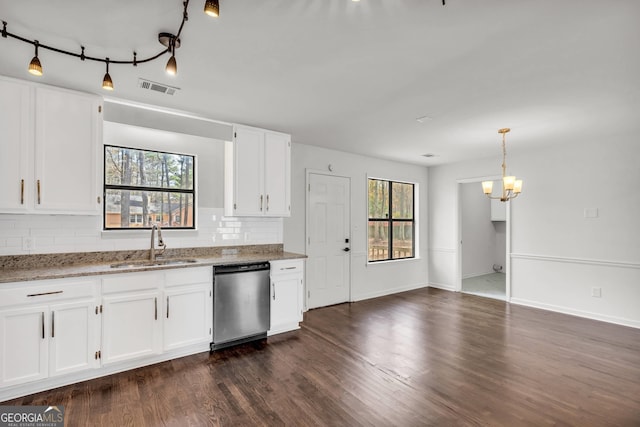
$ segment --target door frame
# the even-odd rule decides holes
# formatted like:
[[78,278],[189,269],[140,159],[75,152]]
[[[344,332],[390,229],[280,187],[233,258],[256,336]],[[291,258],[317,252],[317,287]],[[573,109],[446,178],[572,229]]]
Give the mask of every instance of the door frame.
[[[463,184],[478,183],[478,191],[481,191],[480,182],[490,180],[494,181],[503,179],[501,175],[492,175],[488,176],[462,179],[457,179],[456,190],[456,207],[455,209],[457,217],[456,240],[456,273],[455,292],[461,292],[462,290],[462,222],[462,212],[461,187]],[[507,202],[506,211],[505,234],[506,234],[505,255],[505,298],[506,302],[510,302],[511,296],[511,202]]]
[[[348,226],[349,232],[350,247],[353,247],[352,226],[351,222],[352,200],[353,200],[352,193],[351,176],[336,174],[326,170],[312,169],[307,168],[305,171],[305,228],[305,240],[304,244],[305,248],[305,255],[308,255],[308,247],[310,224],[310,191],[308,191],[310,183],[310,177],[312,174],[343,178],[347,179],[349,183],[349,192],[350,196],[348,201],[349,211],[349,222]],[[352,251],[347,253],[349,261],[348,290],[348,302],[352,302],[352,277],[353,273],[352,258]],[[304,304],[304,311],[308,311],[307,300],[307,270],[305,267],[304,290],[304,296],[303,300]]]

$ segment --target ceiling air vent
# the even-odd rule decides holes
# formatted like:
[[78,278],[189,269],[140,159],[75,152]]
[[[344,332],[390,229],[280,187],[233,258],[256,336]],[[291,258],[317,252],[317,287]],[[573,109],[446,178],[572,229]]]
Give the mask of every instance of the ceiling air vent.
[[174,95],[180,88],[170,86],[155,82],[139,78],[139,82],[138,86],[143,89],[150,90],[169,95]]

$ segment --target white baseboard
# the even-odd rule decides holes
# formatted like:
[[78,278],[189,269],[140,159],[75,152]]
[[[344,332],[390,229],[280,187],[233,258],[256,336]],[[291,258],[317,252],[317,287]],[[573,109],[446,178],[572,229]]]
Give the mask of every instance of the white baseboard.
[[[640,329],[640,322],[634,320],[612,316],[608,316],[596,313],[572,309],[570,308],[546,304],[528,300],[516,298],[512,298],[507,302],[518,305],[541,309],[584,318],[625,326],[636,328]],[[448,285],[434,283],[430,283],[428,287],[431,287],[454,292],[456,291],[452,286]]]
[[462,276],[462,280],[467,279],[475,277],[487,275],[497,273],[503,273],[502,271],[496,272],[492,270],[486,272],[476,273],[466,274]]
[[428,287],[431,287],[449,291],[456,292],[455,286],[446,284],[433,283],[429,283]]
[[351,301],[353,302],[365,300],[398,293],[413,290],[424,288],[430,286],[427,284],[415,284],[413,285],[409,285],[381,291],[363,294],[352,297]]
[[634,320],[604,315],[596,313],[573,309],[566,307],[552,305],[518,298],[511,298],[510,303],[525,306],[551,311],[575,316],[626,326],[636,328],[640,328],[640,322]]

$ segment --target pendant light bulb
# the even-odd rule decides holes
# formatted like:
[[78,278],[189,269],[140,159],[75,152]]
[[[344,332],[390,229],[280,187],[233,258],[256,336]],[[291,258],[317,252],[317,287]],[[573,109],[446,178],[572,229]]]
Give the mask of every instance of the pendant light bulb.
[[175,57],[176,56],[172,54],[172,55],[168,61],[166,67],[166,72],[170,75],[175,76],[177,73],[177,63]]
[[38,57],[38,49],[39,43],[36,39],[34,42],[35,46],[35,55],[32,59],[29,65],[28,70],[32,75],[38,76],[42,76],[43,74],[42,66]]
[[208,15],[212,17],[219,17],[219,1],[217,0],[206,0],[205,3],[204,8],[204,12]]
[[109,58],[106,58],[106,72],[104,76],[102,84],[102,88],[106,90],[113,91],[114,89],[113,82],[109,73]]

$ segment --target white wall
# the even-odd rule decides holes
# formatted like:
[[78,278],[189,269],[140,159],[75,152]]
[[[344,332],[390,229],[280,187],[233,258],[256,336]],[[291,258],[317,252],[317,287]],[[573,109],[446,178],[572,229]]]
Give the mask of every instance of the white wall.
[[[223,202],[224,141],[185,134],[109,122],[104,122],[104,143],[197,155],[196,169],[197,179],[197,230],[163,230],[163,236],[169,248],[244,245],[282,243],[282,218],[244,218],[224,217]],[[28,215],[10,215],[0,214],[0,255],[20,255],[25,254],[145,249],[149,247],[149,231],[102,231],[102,216]],[[33,248],[28,250],[24,243],[26,237],[32,241]]]
[[[307,169],[328,172],[328,165],[332,164],[333,174],[351,178],[351,259],[352,297],[354,301],[426,286],[428,281],[427,232],[427,169],[423,167],[388,161],[295,143],[292,146],[292,217],[284,219],[284,244],[285,250],[301,253],[305,253],[305,225],[306,205],[305,194]],[[418,233],[420,246],[417,259],[367,265],[367,175],[376,177],[417,183],[419,187],[419,204]]]
[[[612,135],[608,139],[557,143],[537,150],[509,154],[509,171],[524,180],[523,194],[511,204],[511,260],[512,302],[633,326],[640,327],[640,208],[640,143],[636,135]],[[454,290],[458,255],[456,180],[494,175],[500,166],[500,158],[488,159],[429,168],[430,248],[430,281],[433,286]],[[585,218],[585,209],[598,209],[598,218]],[[601,288],[602,298],[591,297],[592,288]]]

